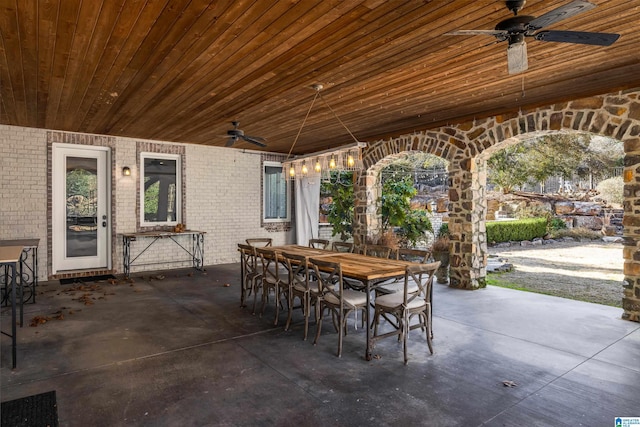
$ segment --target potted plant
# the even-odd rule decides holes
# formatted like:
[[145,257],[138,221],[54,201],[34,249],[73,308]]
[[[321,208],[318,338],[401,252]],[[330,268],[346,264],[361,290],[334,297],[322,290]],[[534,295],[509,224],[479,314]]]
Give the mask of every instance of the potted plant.
[[448,283],[449,277],[449,266],[450,244],[448,225],[449,224],[443,223],[439,230],[436,238],[431,248],[432,256],[435,261],[440,261],[440,266],[436,272],[436,277],[437,283],[445,284]]

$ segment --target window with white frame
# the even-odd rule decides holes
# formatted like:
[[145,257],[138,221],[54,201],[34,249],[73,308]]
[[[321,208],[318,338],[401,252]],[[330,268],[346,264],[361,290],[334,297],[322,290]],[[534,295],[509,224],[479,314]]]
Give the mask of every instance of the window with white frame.
[[263,222],[286,222],[290,221],[290,201],[289,180],[286,179],[283,173],[283,165],[279,162],[265,161],[263,164]]
[[140,164],[141,168],[140,175],[140,222],[142,226],[175,225],[182,222],[181,214],[182,190],[181,158],[180,154],[141,153]]

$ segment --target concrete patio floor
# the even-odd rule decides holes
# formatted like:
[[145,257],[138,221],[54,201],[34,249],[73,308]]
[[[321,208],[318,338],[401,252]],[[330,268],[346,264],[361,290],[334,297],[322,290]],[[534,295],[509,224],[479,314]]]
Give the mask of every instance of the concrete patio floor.
[[[341,358],[336,358],[337,334],[327,321],[317,347],[312,344],[316,326],[311,324],[309,341],[302,341],[302,315],[296,309],[292,330],[283,332],[284,315],[277,327],[273,325],[273,305],[268,306],[265,316],[252,316],[250,308],[239,308],[239,264],[209,266],[205,273],[187,269],[134,275],[134,283],[88,283],[83,290],[71,291],[79,286],[47,282],[40,285],[37,304],[25,305],[25,326],[18,330],[18,367],[11,371],[11,339],[2,336],[0,380],[2,402],[55,389],[60,426],[245,426],[250,425],[343,426],[380,425],[463,426],[613,426],[615,416],[640,417],[640,324],[621,320],[621,309],[495,287],[471,292],[434,285],[434,355],[429,355],[424,337],[416,331],[410,335],[410,361],[405,367],[401,347],[392,337],[376,344],[373,361],[364,361],[365,335],[352,318]],[[34,328],[27,325],[36,316],[48,316],[51,320]],[[10,314],[3,308],[2,331],[10,330]],[[502,381],[515,381],[516,387],[506,387]]]

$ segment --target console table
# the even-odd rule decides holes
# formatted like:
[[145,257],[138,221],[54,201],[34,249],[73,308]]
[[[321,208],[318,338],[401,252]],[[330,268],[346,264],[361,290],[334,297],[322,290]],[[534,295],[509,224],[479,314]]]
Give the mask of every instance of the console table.
[[[204,270],[204,236],[205,232],[201,231],[187,230],[182,232],[156,231],[133,233],[126,233],[122,234],[123,248],[123,259],[124,273],[127,278],[130,276],[132,266],[141,265],[166,264],[170,263],[191,262],[193,267],[198,270]],[[178,260],[155,262],[136,263],[136,260],[150,248],[155,243],[161,239],[168,239],[173,242],[185,252],[189,255],[189,258]],[[145,247],[134,255],[132,255],[131,244],[139,239],[148,241]],[[180,242],[179,240],[185,238],[191,242]]]

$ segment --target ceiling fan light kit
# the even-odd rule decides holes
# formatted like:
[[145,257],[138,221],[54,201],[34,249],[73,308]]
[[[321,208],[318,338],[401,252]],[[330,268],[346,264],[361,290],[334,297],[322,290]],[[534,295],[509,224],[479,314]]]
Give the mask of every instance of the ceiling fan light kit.
[[507,58],[509,75],[520,73],[528,69],[527,52],[525,38],[530,37],[538,41],[580,44],[602,46],[608,46],[612,44],[619,38],[619,34],[588,32],[550,30],[538,31],[545,27],[587,11],[596,7],[596,5],[584,0],[575,0],[548,12],[538,17],[528,16],[517,16],[518,12],[523,8],[526,2],[525,0],[507,0],[505,3],[507,7],[515,16],[504,20],[498,23],[494,30],[459,30],[448,33],[444,35],[490,35],[495,37],[498,42],[508,41]]

